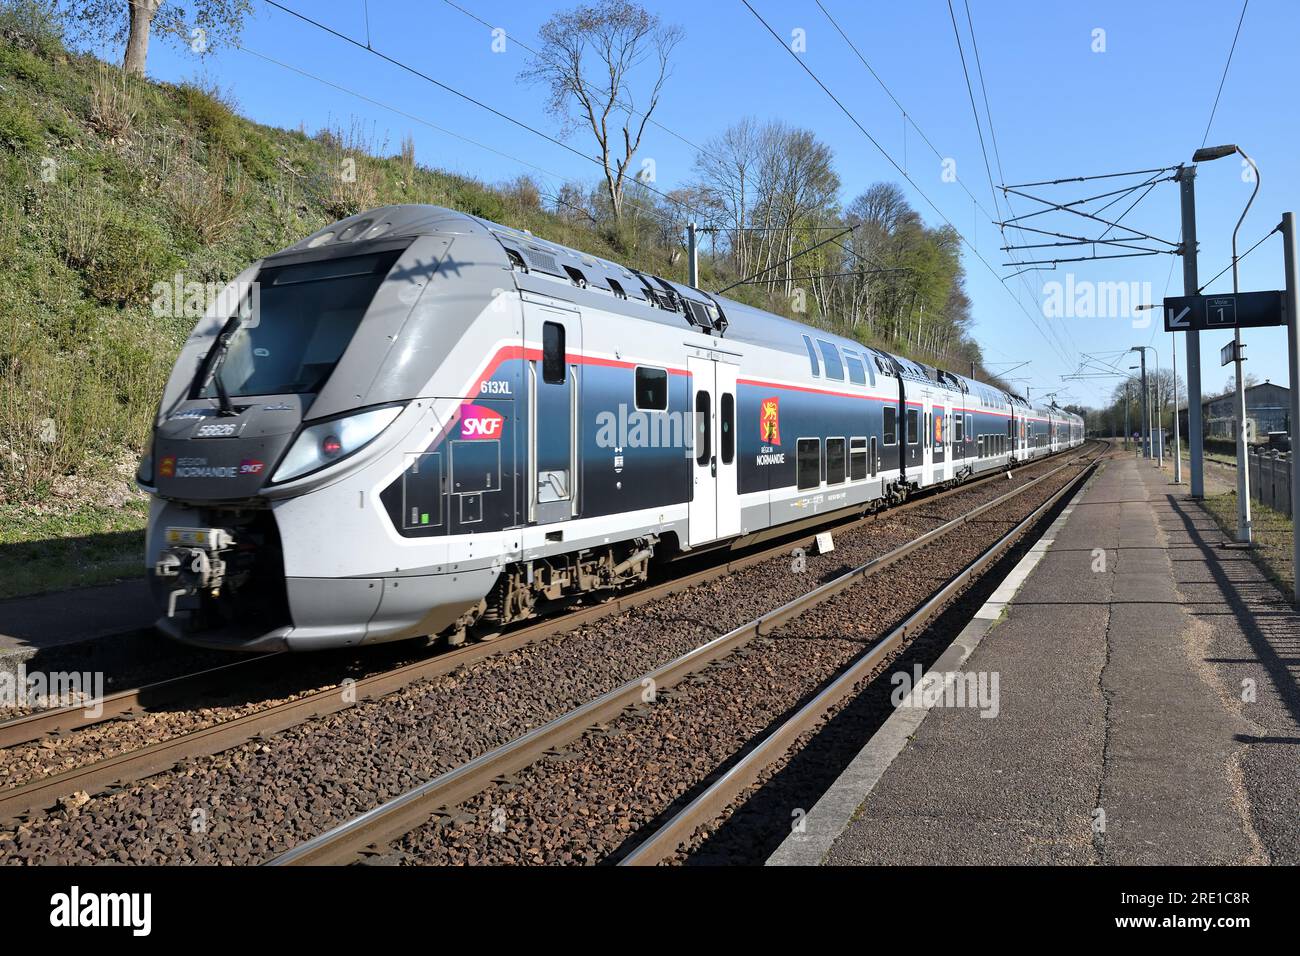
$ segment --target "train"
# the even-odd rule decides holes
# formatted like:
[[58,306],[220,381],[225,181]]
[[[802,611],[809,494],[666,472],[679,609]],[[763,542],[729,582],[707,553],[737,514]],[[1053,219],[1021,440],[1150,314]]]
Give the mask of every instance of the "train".
[[1081,418],[978,381],[461,212],[425,205],[393,205],[350,216],[248,266],[195,324],[170,373],[136,481],[150,496],[145,563],[162,633],[189,644],[243,651],[306,651],[430,637],[455,645],[585,596],[636,586],[660,563],[716,549],[739,548],[1074,447],[1084,440]]

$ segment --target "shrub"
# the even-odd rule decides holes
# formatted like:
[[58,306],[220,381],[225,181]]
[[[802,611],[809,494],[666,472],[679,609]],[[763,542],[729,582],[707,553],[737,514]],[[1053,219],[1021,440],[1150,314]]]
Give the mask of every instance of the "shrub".
[[0,38],[33,50],[48,58],[63,51],[64,25],[60,14],[53,4],[42,0],[0,0]]
[[190,162],[179,164],[165,181],[165,190],[182,232],[203,245],[215,243],[229,235],[245,205],[249,189],[239,165],[216,150],[209,150],[204,163],[192,154]]
[[42,145],[42,126],[30,112],[25,111],[21,103],[14,101],[0,102],[0,146],[16,151],[24,150],[31,151],[38,150]]
[[193,80],[180,84],[176,89],[184,120],[197,129],[205,143],[223,148],[228,152],[235,152],[239,145],[239,138],[233,100],[215,84],[208,84],[201,80]]
[[140,97],[134,85],[123,70],[101,63],[92,77],[89,121],[92,127],[103,136],[113,140],[124,140],[132,131],[135,118],[140,109]]
[[34,54],[19,46],[0,47],[0,70],[7,74],[43,90],[50,81],[50,69]]
[[148,302],[153,283],[170,275],[183,265],[180,258],[173,252],[167,239],[154,226],[111,217],[103,223],[100,246],[81,270],[93,295],[102,303],[123,306]]
[[103,304],[119,306],[138,305],[148,302],[153,283],[172,274],[181,264],[168,239],[153,225],[131,220],[108,204],[99,185],[91,187],[70,187],[56,194],[47,205],[45,214],[67,264],[79,272],[92,296]]

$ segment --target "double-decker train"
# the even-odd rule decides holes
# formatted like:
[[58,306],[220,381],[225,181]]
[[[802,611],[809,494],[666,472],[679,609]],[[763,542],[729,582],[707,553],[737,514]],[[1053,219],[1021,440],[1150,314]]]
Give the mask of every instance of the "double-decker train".
[[320,649],[443,634],[452,643],[536,614],[543,605],[644,580],[653,562],[707,549],[736,547],[1078,445],[1083,441],[1083,420],[1058,408],[1034,405],[997,388],[456,211],[427,206],[383,207],[339,222],[247,268],[197,324],[171,371],[137,482],[152,495],[146,561],[163,633],[190,643],[243,650]]

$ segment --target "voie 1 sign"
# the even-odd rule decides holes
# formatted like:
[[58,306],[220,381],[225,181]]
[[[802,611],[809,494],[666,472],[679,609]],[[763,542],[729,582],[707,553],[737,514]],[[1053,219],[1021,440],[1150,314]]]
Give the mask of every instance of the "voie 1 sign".
[[1287,324],[1283,293],[1279,291],[1265,291],[1216,295],[1203,295],[1168,297],[1163,300],[1166,332],[1278,326]]

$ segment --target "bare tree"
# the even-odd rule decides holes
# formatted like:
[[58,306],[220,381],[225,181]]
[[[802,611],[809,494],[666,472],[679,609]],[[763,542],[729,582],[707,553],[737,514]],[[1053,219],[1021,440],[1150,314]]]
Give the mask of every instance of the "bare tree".
[[[548,111],[561,120],[566,132],[585,122],[597,140],[611,209],[615,222],[622,220],[625,180],[669,73],[670,54],[685,35],[679,26],[662,24],[659,18],[628,0],[602,0],[597,4],[555,14],[541,28],[538,34],[549,51],[534,55],[520,77],[527,81],[545,83],[549,88]],[[641,67],[652,60],[646,76],[653,76],[644,108],[637,109],[634,87],[640,80]],[[586,79],[587,66],[592,66],[599,79],[593,83]]]
[[186,44],[200,56],[221,44],[237,41],[243,22],[253,9],[251,0],[195,0],[184,7],[171,0],[60,0],[59,7],[73,31],[84,39],[98,43],[125,43],[123,67],[126,72],[138,76],[144,75],[151,32],[155,31]]

